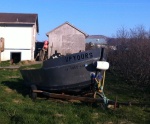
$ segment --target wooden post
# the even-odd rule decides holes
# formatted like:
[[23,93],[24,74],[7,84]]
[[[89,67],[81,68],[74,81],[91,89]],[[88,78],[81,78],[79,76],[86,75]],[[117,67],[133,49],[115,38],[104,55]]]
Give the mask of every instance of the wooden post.
[[1,62],[1,49],[0,51],[0,64]]
[[0,38],[0,64],[1,62],[1,56],[2,44],[2,38]]
[[0,64],[1,62],[1,52],[5,51],[4,50],[4,38],[1,37],[0,40]]

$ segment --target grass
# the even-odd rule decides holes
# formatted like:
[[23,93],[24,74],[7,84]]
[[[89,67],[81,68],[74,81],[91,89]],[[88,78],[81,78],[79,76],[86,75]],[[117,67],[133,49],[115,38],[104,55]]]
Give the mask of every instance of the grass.
[[[79,102],[62,101],[62,100],[47,99],[42,97],[40,97],[34,102],[29,98],[28,93],[28,88],[23,86],[23,80],[19,70],[8,70],[4,69],[0,71],[0,123],[3,124],[61,124],[71,124],[69,123],[76,124],[150,124],[150,109],[148,105],[142,106],[121,106],[117,110],[111,109],[103,110],[102,108]],[[106,96],[111,99],[115,99],[116,95],[119,101],[128,101],[150,103],[150,99],[149,101],[150,95],[149,88],[142,89],[133,87],[126,84],[126,83],[116,76],[111,74],[110,72],[106,72],[106,79],[104,91]],[[38,68],[42,65],[33,65],[31,66],[25,66],[21,68]]]
[[10,61],[4,61],[0,62],[0,67],[10,66],[11,65]]

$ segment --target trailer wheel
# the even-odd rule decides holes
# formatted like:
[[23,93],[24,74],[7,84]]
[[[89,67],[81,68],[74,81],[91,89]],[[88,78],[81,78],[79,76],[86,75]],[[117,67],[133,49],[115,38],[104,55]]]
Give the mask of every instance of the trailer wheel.
[[30,94],[29,94],[31,99],[34,100],[37,98],[37,93],[35,92],[33,92],[33,90],[37,90],[37,89],[36,85],[31,85],[30,90]]
[[45,52],[46,51],[42,49],[41,51],[40,49],[39,56],[39,60],[42,61],[44,60]]
[[[94,103],[95,106],[99,106],[103,109],[106,109],[107,108],[105,103]],[[103,98],[102,94],[101,94],[97,92],[95,96],[95,98],[99,98],[103,99]]]

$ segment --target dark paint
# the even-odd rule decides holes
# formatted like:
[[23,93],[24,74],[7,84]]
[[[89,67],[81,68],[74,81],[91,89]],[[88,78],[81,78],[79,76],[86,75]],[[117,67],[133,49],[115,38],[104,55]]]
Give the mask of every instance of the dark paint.
[[91,50],[83,52],[73,54],[66,56],[61,57],[56,59],[49,59],[43,62],[43,66],[41,69],[29,70],[21,70],[21,73],[27,85],[29,86],[32,84],[33,84],[37,85],[39,89],[43,89],[43,88],[47,90],[54,91],[77,90],[82,90],[85,88],[86,88],[90,87],[91,83],[91,79],[90,74],[92,72],[96,72],[96,69],[95,62],[103,58],[102,51],[103,53],[103,49],[94,49],[96,50]]

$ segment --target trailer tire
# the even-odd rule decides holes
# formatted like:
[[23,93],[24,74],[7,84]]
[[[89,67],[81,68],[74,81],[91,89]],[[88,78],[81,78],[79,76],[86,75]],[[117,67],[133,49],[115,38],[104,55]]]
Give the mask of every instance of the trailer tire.
[[44,60],[45,52],[43,49],[41,51],[40,49],[39,56],[39,60],[42,61]]
[[[104,111],[106,108],[106,107],[105,103],[94,103],[94,106],[100,106]],[[96,96],[95,98],[99,98],[103,99],[103,96],[99,93],[97,91]]]
[[37,89],[36,85],[31,85],[30,90],[30,94],[29,94],[31,99],[34,100],[36,100],[37,96],[37,93],[35,92],[33,92],[33,90],[37,90]]

